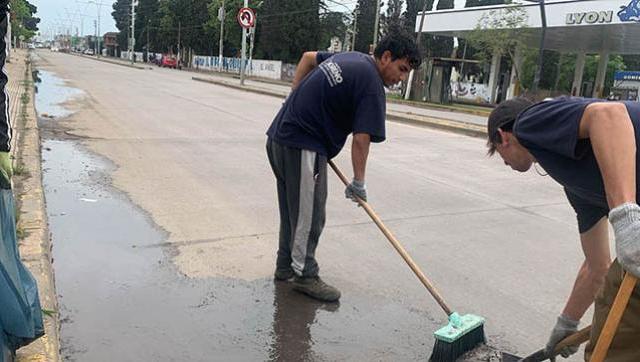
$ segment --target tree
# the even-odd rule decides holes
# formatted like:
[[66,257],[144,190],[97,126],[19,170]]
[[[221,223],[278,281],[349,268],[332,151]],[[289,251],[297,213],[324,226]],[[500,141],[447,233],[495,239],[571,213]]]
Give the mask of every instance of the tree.
[[382,20],[382,24],[383,34],[395,33],[403,27],[402,9],[404,1],[402,0],[389,0],[386,12]]
[[319,13],[321,8],[320,0],[264,0],[259,18],[257,33],[259,37],[256,41],[257,49],[256,54],[264,59],[273,59],[291,63],[297,62],[304,51],[318,49],[319,45],[320,23]]
[[524,41],[527,35],[528,30],[526,28],[528,17],[526,12],[521,6],[515,6],[502,9],[489,11],[482,16],[473,32],[466,38],[476,51],[476,56],[481,60],[488,63],[495,53],[503,56],[507,56],[514,66],[516,79],[520,81],[518,83],[522,88],[522,68],[517,60],[517,51],[523,51],[528,48]]
[[330,44],[332,38],[337,37],[344,41],[344,36],[347,27],[346,23],[347,19],[344,13],[338,12],[328,12],[321,15],[320,20],[320,27],[321,31],[319,37],[319,47],[322,49],[326,49]]
[[494,5],[507,4],[512,2],[509,0],[467,0],[465,4],[465,7],[470,7],[487,6]]
[[[239,56],[239,51],[241,44],[242,31],[236,20],[236,13],[243,5],[243,0],[225,0],[224,36],[223,43],[223,55],[229,57]],[[219,55],[220,21],[218,18],[218,10],[222,5],[222,0],[212,0],[208,6],[209,19],[205,25],[215,44],[212,49],[211,54]],[[258,29],[260,29],[261,21],[258,21]],[[260,35],[260,30],[255,33]],[[257,16],[261,17],[262,13]]]
[[27,42],[31,40],[36,34],[38,30],[37,24],[41,21],[39,18],[32,16],[37,13],[37,7],[33,5],[26,0],[10,0],[11,14],[11,24],[13,35]]
[[359,13],[357,16],[357,29],[354,50],[365,53],[369,53],[370,46],[373,42],[374,25],[376,13],[376,0],[358,0],[358,5]]

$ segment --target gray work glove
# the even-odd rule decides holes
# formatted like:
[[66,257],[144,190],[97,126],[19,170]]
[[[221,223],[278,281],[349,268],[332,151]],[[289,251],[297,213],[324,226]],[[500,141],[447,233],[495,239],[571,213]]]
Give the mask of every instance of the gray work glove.
[[353,200],[351,201],[357,202],[356,196],[363,200],[363,201],[367,201],[367,196],[365,182],[363,181],[357,180],[354,178],[350,184],[346,187],[345,192],[345,197]]
[[[564,315],[560,315],[557,320],[557,322],[552,331],[549,339],[546,346],[546,352],[548,356],[551,356],[556,345],[565,338],[570,335],[576,332],[578,327],[579,321],[575,321]],[[570,347],[566,347],[561,350],[560,355],[565,358],[577,352],[580,346],[572,346]],[[551,358],[552,361],[555,361],[555,358]]]
[[640,277],[640,207],[635,203],[626,203],[612,209],[609,214],[609,219],[613,227],[614,231],[616,246],[616,253],[619,262],[624,269],[637,277]]

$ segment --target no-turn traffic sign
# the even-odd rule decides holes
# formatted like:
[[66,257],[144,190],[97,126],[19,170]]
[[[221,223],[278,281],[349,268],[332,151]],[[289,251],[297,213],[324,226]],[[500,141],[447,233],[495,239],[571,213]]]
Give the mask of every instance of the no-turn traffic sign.
[[237,15],[237,19],[240,26],[246,29],[248,29],[254,26],[256,17],[255,13],[252,8],[245,7],[247,8],[241,8],[238,13]]

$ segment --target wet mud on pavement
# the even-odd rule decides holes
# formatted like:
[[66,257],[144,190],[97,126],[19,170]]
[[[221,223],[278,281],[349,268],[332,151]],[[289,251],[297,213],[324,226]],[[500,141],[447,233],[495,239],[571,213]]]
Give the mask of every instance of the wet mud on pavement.
[[[432,332],[444,323],[443,315],[430,316],[425,311],[388,296],[376,299],[374,294],[351,290],[343,296],[341,304],[317,303],[293,291],[288,283],[274,283],[269,277],[251,281],[229,278],[189,278],[180,273],[172,262],[178,250],[166,245],[166,233],[155,225],[146,212],[132,203],[124,192],[113,188],[109,175],[118,167],[107,159],[89,152],[80,138],[71,136],[65,128],[64,118],[73,114],[62,106],[74,96],[82,96],[82,91],[70,90],[53,73],[41,72],[37,105],[42,130],[43,181],[52,240],[56,283],[61,309],[62,356],[67,361],[251,361],[262,360],[285,361],[411,361],[428,359],[433,345]],[[488,348],[466,359],[470,361],[495,361],[493,351]],[[433,302],[425,294],[425,303]]]

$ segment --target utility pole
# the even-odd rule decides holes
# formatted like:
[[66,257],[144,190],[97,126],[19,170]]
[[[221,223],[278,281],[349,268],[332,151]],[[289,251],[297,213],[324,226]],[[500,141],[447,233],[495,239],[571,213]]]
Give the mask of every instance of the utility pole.
[[253,52],[255,37],[255,33],[257,25],[257,15],[253,25],[254,26],[250,28],[250,40],[249,59],[249,69],[252,69],[252,60]]
[[177,62],[179,67],[181,56],[181,21],[179,21],[178,32],[178,36],[177,53],[178,51],[177,57]]
[[542,30],[541,31],[540,47],[539,51],[538,66],[535,73],[533,87],[532,87],[534,92],[538,90],[542,72],[544,55],[545,41],[546,32],[547,24],[546,19],[545,4],[545,0],[539,0],[541,19]]
[[101,38],[100,33],[100,8],[101,4],[97,3],[96,2],[97,10],[97,48],[96,57],[100,57],[101,50],[100,39]]
[[225,14],[226,10],[225,9],[225,0],[223,0],[222,5],[219,9],[218,14],[218,18],[220,21],[220,28],[219,51],[219,71],[222,72],[223,68],[223,41]]
[[94,51],[97,56],[97,31],[98,33],[97,26],[97,21],[94,21],[94,32],[96,39],[94,39]]
[[[419,55],[422,58],[421,36],[422,34],[428,1],[425,1],[422,11],[419,29],[418,28],[418,33],[416,39],[416,44],[418,49]],[[404,99],[407,100],[410,98],[411,91],[413,86],[413,82],[414,74],[415,70],[412,69],[409,75]]]
[[[246,45],[247,29],[243,27],[242,30],[242,51],[240,73],[240,84],[244,86],[245,78],[245,71],[246,49]],[[244,8],[248,7],[248,0],[244,0]]]
[[149,57],[150,51],[150,18],[147,23],[146,36],[147,34],[147,42],[146,46],[147,62],[150,62],[150,55]]
[[132,0],[131,5],[131,23],[130,54],[129,54],[131,61],[132,65],[135,61],[135,18],[136,14],[135,10],[137,5],[137,0]]
[[354,51],[355,51],[355,43],[357,32],[357,23],[359,12],[359,7],[357,4],[354,10],[354,21],[353,32],[351,40],[352,41],[351,50]]
[[380,10],[380,6],[381,0],[377,0],[376,3],[376,10],[374,26],[373,43],[373,48],[375,49],[378,39],[379,26]]

